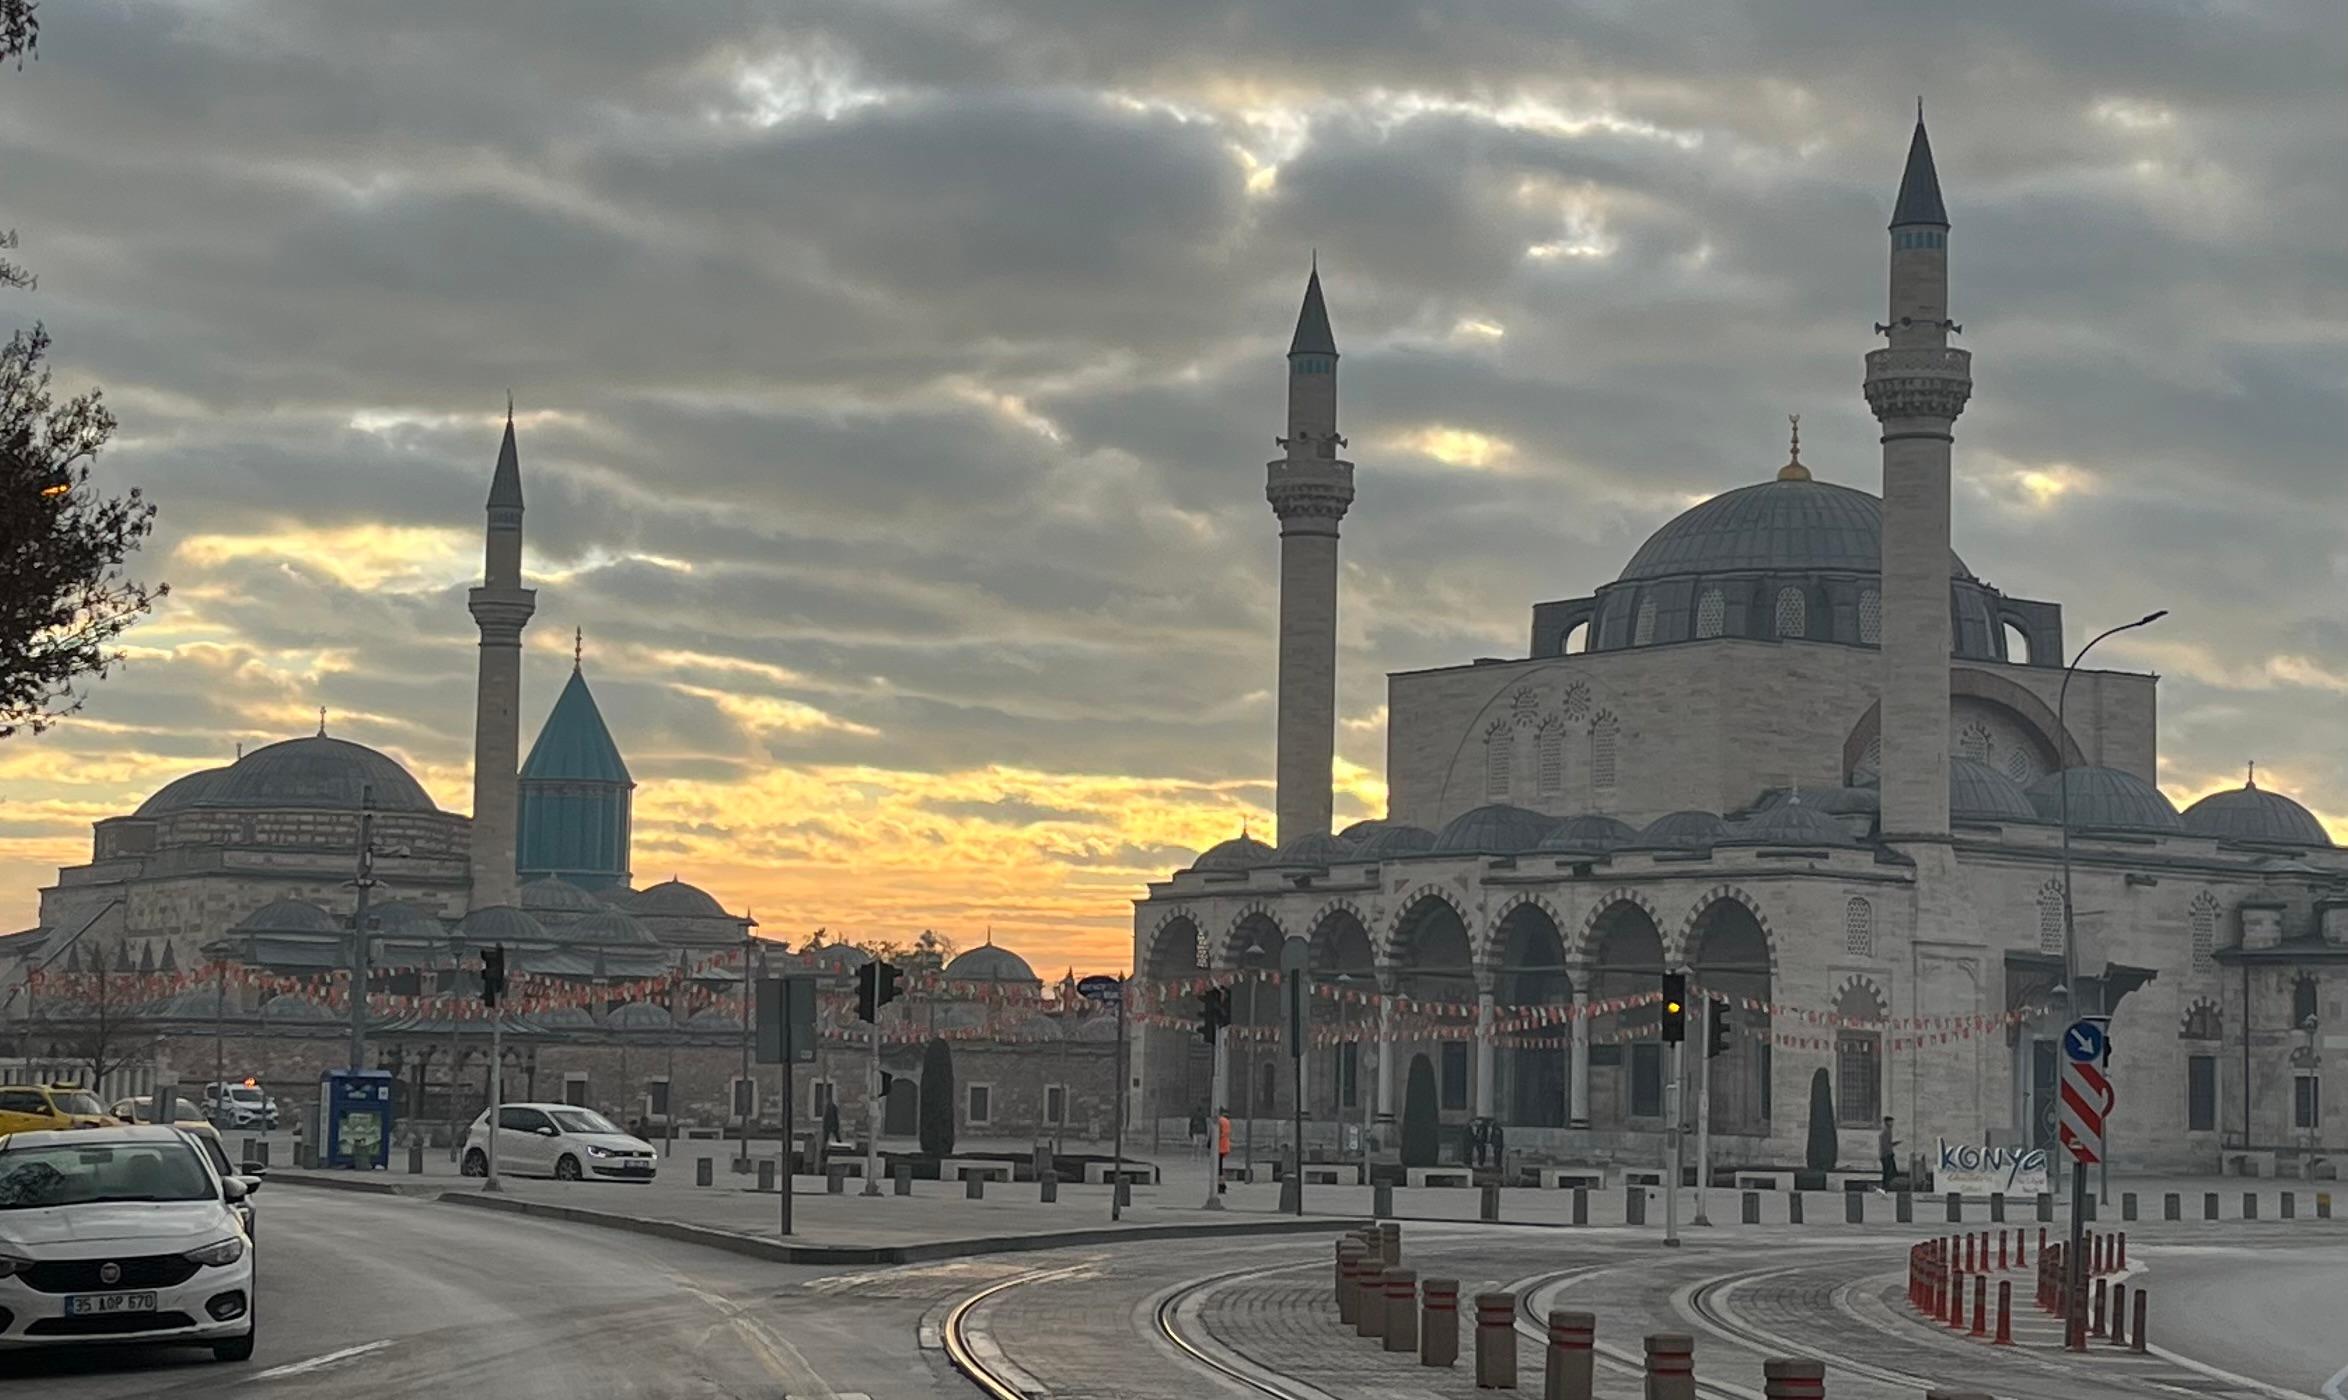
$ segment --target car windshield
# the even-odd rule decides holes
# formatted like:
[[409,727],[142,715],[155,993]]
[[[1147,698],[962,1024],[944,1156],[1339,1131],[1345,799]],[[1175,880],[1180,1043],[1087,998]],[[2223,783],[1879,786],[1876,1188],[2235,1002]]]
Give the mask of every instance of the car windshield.
[[259,1104],[263,1097],[257,1088],[244,1086],[235,1086],[228,1090],[228,1097],[238,1102]]
[[58,1111],[70,1115],[107,1116],[106,1109],[93,1094],[82,1091],[54,1093],[53,1099]]
[[619,1134],[623,1131],[601,1115],[591,1110],[575,1109],[551,1109],[548,1114],[563,1131],[571,1133]]
[[0,1211],[105,1202],[206,1200],[215,1196],[210,1177],[192,1149],[182,1141],[100,1144],[61,1144],[10,1150],[0,1145]]

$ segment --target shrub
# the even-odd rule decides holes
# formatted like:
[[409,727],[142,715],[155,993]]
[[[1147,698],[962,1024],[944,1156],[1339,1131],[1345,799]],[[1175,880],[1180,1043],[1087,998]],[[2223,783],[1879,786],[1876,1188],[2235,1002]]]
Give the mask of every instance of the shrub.
[[1811,1086],[1806,1163],[1811,1172],[1822,1173],[1835,1169],[1839,1156],[1839,1142],[1829,1073],[1824,1067],[1814,1071]]
[[1406,1084],[1400,1146],[1402,1162],[1407,1167],[1428,1167],[1436,1164],[1439,1150],[1439,1129],[1435,1072],[1431,1061],[1424,1054],[1413,1057]]

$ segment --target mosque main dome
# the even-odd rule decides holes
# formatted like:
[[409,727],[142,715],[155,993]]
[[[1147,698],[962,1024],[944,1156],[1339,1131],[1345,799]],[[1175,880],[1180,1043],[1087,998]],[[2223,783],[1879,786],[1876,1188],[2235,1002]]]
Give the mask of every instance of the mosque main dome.
[[[1629,581],[1695,574],[1807,571],[1812,570],[1880,574],[1881,499],[1864,491],[1803,476],[1770,480],[1725,492],[1688,509],[1648,537],[1618,578]],[[1952,551],[1951,578],[1970,580],[1974,577]]]
[[377,811],[433,813],[438,810],[420,784],[395,760],[373,748],[320,734],[271,744],[243,755],[230,766],[185,775],[153,793],[134,814],[150,818],[193,808],[285,809],[290,808],[358,810],[364,792]]

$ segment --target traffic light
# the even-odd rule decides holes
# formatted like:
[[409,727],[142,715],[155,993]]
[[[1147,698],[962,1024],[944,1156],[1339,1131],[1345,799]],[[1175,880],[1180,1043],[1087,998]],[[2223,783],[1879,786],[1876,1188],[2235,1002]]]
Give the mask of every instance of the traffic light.
[[903,973],[898,967],[876,958],[857,968],[857,1016],[867,1023],[876,1021],[878,1009],[901,996]]
[[506,990],[505,954],[501,944],[482,950],[481,992],[483,1005],[492,1008],[498,1005]]
[[1680,972],[1667,972],[1662,975],[1662,1005],[1661,1038],[1664,1043],[1681,1043],[1685,1038],[1687,976]]
[[1709,1013],[1706,1058],[1714,1058],[1726,1052],[1730,1047],[1731,1028],[1729,1019],[1730,1003],[1722,998],[1714,997],[1709,999]]
[[1230,1024],[1230,995],[1227,989],[1211,988],[1201,994],[1201,1017],[1199,1029],[1201,1038],[1210,1045],[1215,1044],[1219,1030]]

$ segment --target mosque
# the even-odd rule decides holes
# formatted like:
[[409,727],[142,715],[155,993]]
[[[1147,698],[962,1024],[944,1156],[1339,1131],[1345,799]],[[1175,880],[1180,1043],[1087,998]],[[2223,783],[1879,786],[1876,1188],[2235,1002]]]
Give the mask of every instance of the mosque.
[[[1714,1167],[1802,1165],[1817,1071],[1825,1070],[1846,1166],[1873,1166],[1875,1127],[1892,1114],[1905,1144],[2051,1145],[2058,1031],[2072,1014],[2108,1015],[2118,1099],[2109,1146],[2123,1166],[2323,1174],[2348,1135],[2322,1121],[2320,1085],[2348,974],[2348,859],[2304,806],[2252,780],[2179,811],[2158,788],[2157,677],[2069,665],[2061,605],[2009,595],[1974,574],[1950,546],[1953,427],[1973,388],[1948,299],[1950,223],[1920,115],[1889,224],[1889,310],[1865,359],[1864,398],[1883,429],[1882,495],[1821,479],[1795,449],[1767,478],[1714,496],[1665,524],[1593,595],[1533,605],[1526,654],[1388,676],[1387,816],[1331,831],[1338,544],[1357,486],[1337,417],[1338,352],[1316,268],[1289,349],[1287,429],[1266,486],[1280,529],[1276,847],[1241,834],[1150,887],[1134,908],[1135,965],[1166,991],[1135,1047],[1144,1114],[1175,1120],[1210,1101],[1275,1136],[1302,1078],[1308,1147],[1392,1152],[1405,1083],[1426,1084],[1446,1125],[1493,1119],[1529,1161],[1655,1163],[1663,1150],[1672,1062],[1657,1032],[1659,976],[1676,968],[1727,1007],[1728,1045],[1695,1093],[1704,1036],[1690,1031],[1685,1122],[1708,1116]],[[1278,999],[1259,978],[1298,939],[1315,983],[1313,1043],[1298,1077],[1268,1035]],[[1232,982],[1238,1032],[1208,1051],[1190,992]]]

